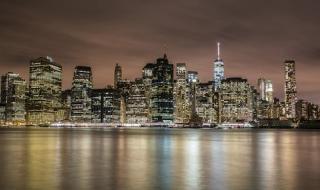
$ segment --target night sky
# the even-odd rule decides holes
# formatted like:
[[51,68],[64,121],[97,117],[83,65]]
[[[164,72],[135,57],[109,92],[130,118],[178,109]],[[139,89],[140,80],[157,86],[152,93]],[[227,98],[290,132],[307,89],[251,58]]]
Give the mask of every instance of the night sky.
[[216,56],[216,42],[220,41],[222,45],[222,57],[225,63],[225,72],[227,77],[233,77],[238,76],[248,78],[252,85],[256,85],[258,77],[270,78],[275,86],[275,95],[283,99],[284,68],[283,61],[288,58],[296,60],[298,96],[316,103],[320,103],[320,76],[320,2],[308,0],[218,0],[86,0],[0,0],[0,70],[2,75],[9,71],[20,73],[24,78],[28,80],[28,68],[30,59],[48,55],[63,66],[63,88],[70,88],[75,65],[88,65],[93,67],[94,87],[103,87],[109,84],[113,84],[113,76],[114,66],[117,61],[122,67],[124,77],[130,79],[141,76],[141,71],[146,62],[152,62],[166,52],[171,63],[185,62],[190,70],[197,70],[203,82],[212,80],[212,63]]

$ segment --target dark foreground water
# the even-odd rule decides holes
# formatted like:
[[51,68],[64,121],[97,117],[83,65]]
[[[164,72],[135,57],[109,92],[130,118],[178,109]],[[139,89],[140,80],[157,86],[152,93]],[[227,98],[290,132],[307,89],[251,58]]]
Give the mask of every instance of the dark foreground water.
[[0,189],[42,189],[46,190],[55,189],[77,190],[82,189],[135,189],[139,190],[152,189],[241,189],[245,190],[254,189],[304,189],[320,189],[320,131],[284,130],[227,130],[229,131],[202,129],[0,129]]

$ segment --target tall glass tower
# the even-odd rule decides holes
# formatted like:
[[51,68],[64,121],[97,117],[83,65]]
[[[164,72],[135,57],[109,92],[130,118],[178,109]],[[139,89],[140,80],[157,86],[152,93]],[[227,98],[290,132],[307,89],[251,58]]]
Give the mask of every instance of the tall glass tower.
[[224,78],[224,63],[222,59],[220,57],[220,44],[218,41],[217,46],[217,58],[214,62],[213,76],[214,86],[215,91],[218,91],[220,89],[221,83],[221,82]]
[[297,89],[296,85],[295,68],[295,61],[293,60],[286,60],[285,63],[285,106],[286,116],[288,119],[295,118],[295,106],[297,99]]
[[51,57],[39,57],[39,58],[31,60],[29,70],[29,95],[27,107],[27,122],[31,125],[48,124],[52,122],[56,121],[57,108],[59,108],[61,103],[62,83],[62,66],[54,62]]
[[92,112],[91,107],[92,100],[91,99],[91,92],[93,87],[92,80],[92,74],[91,67],[85,66],[76,66],[74,73],[71,91],[71,120],[75,122],[90,122],[92,117],[91,116]]
[[121,66],[117,63],[115,67],[114,76],[114,87],[117,88],[118,83],[122,78],[122,71]]

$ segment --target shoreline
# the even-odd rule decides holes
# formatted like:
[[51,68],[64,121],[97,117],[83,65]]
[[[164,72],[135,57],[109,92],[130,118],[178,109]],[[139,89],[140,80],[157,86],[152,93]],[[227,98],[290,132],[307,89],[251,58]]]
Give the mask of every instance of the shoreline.
[[294,129],[301,130],[305,129],[309,130],[316,129],[320,129],[320,126],[305,127],[296,127],[296,128],[289,126],[272,126],[268,127],[264,126],[259,127],[243,128],[227,128],[207,127],[172,127],[160,126],[156,126],[132,127],[113,127],[115,126],[109,127],[103,127],[95,126],[97,127],[92,126],[88,127],[76,127],[78,126],[72,127],[55,127],[45,126],[47,127],[41,126],[0,126],[0,129],[206,129],[225,130],[237,130],[250,129],[254,130],[267,129],[289,129],[296,130]]

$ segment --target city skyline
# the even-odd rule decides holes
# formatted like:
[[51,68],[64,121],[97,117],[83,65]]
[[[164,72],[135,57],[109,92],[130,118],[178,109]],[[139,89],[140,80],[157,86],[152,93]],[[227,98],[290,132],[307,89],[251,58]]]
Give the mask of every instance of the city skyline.
[[320,67],[318,63],[320,59],[317,34],[319,30],[315,8],[319,2],[307,3],[293,2],[284,0],[262,6],[256,1],[246,0],[245,3],[230,1],[216,2],[204,1],[200,3],[188,1],[179,2],[183,6],[177,6],[178,2],[144,2],[143,4],[114,1],[105,2],[95,1],[89,4],[82,1],[68,1],[59,6],[59,2],[39,2],[19,3],[12,1],[2,1],[0,22],[4,30],[0,31],[1,45],[0,68],[3,72],[10,71],[20,74],[24,79],[28,79],[28,72],[29,60],[46,55],[53,57],[55,61],[63,66],[63,89],[71,88],[73,68],[78,65],[87,65],[92,67],[94,87],[100,88],[113,83],[113,67],[117,62],[122,66],[124,78],[133,79],[139,76],[144,65],[166,52],[172,63],[187,63],[190,70],[198,71],[201,82],[211,80],[212,74],[212,63],[216,58],[216,41],[222,43],[226,77],[238,76],[249,79],[250,84],[256,85],[256,80],[261,77],[271,79],[273,83],[275,96],[283,100],[284,94],[283,85],[284,81],[283,72],[283,59],[295,59],[297,70],[297,79],[298,97],[320,104],[319,91],[320,80],[316,77]]

